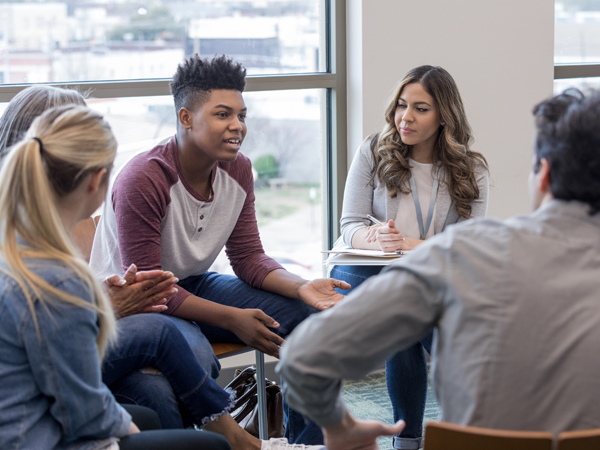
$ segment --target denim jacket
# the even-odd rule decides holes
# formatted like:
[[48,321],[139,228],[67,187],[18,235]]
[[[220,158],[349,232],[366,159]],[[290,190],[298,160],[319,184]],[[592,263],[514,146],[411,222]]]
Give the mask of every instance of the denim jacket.
[[[102,383],[96,338],[98,331],[97,314],[92,310],[74,306],[56,299],[49,299],[47,309],[38,302],[35,306],[38,326],[37,331],[25,296],[16,281],[6,274],[7,266],[0,256],[0,448],[4,450],[30,449],[41,450],[82,450],[108,448],[118,438],[127,435],[132,418],[115,400],[108,388]],[[37,260],[29,265],[30,269],[54,287],[91,302],[91,293],[73,272],[55,261]]]

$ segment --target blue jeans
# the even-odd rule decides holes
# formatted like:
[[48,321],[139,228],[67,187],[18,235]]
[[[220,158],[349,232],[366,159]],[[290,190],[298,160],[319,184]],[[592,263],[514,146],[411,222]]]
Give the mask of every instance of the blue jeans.
[[[309,445],[324,445],[324,437],[321,428],[311,420],[304,418],[301,414],[289,407],[289,406],[284,399],[283,406],[286,427],[285,436],[288,440],[288,442],[293,443]],[[282,384],[285,382],[281,379]]]
[[[193,418],[193,422],[199,425],[203,425],[226,412],[231,405],[230,394],[221,389],[211,376],[218,372],[218,362],[214,356],[199,359],[206,359],[211,375],[202,367],[184,335],[177,326],[178,324],[190,334],[190,340],[204,339],[201,333],[193,333],[195,324],[183,321],[159,314],[138,314],[118,320],[120,335],[116,346],[110,348],[105,356],[102,367],[102,376],[105,384],[117,390],[115,397],[124,396],[133,403],[149,407],[158,412],[163,428],[182,428],[183,424],[179,413],[178,402],[182,403]],[[150,366],[160,370],[162,375],[140,374],[139,369]],[[173,427],[169,425],[169,421],[176,422]],[[135,385],[136,380],[142,384]]]
[[[321,428],[316,424],[309,420],[305,420],[303,416],[297,413],[284,403],[284,414],[286,418],[286,423],[291,424],[290,431],[286,426],[286,436],[290,442],[297,443],[303,443],[307,445],[323,445],[324,439]],[[348,274],[336,271],[337,265],[332,270],[330,277],[348,282],[353,288],[349,290],[336,289],[339,293],[347,294],[356,286],[363,282],[368,276],[375,275],[383,268],[374,266],[373,273],[366,273],[350,277]],[[363,267],[366,269],[371,269],[371,267]]]
[[[431,353],[432,334],[429,335],[405,350],[399,352],[386,362],[386,382],[392,406],[395,421],[403,420],[407,423],[404,429],[398,436],[394,437],[394,449],[417,449],[422,447],[422,432],[427,390],[427,366],[423,349]],[[348,294],[368,278],[378,274],[386,266],[334,266],[331,272],[330,277],[348,282],[353,287],[348,290],[338,290],[344,294]]]
[[[255,308],[260,309],[278,322],[280,326],[275,332],[283,337],[289,335],[296,326],[316,310],[300,300],[289,298],[260,289],[253,288],[241,280],[234,276],[218,274],[213,272],[209,272],[199,276],[189,277],[179,282],[180,286],[197,296],[225,305],[240,308]],[[290,408],[284,400],[284,410],[286,429],[285,435],[290,443],[300,443],[308,445],[323,445],[323,438],[320,428],[314,424],[308,429],[301,414]],[[202,331],[209,341],[218,342],[242,342],[234,333],[221,328],[204,324],[199,324]]]

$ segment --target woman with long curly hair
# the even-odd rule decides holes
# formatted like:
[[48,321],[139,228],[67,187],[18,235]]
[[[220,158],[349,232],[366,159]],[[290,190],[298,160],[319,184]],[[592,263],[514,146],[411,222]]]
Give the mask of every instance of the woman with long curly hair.
[[[425,65],[410,70],[400,82],[385,112],[385,125],[380,133],[367,137],[356,154],[350,169],[345,189],[341,222],[341,236],[334,248],[347,248],[381,250],[388,252],[413,249],[430,237],[441,232],[449,225],[472,218],[485,216],[488,202],[488,167],[484,156],[471,149],[472,135],[459,91],[450,74],[441,67]],[[396,421],[404,419],[407,427],[394,440],[394,448],[417,449],[421,446],[422,427],[427,386],[427,368],[423,347],[430,353],[432,336],[428,335],[409,349],[399,353],[386,363],[386,379]],[[354,289],[367,278],[380,272],[383,266],[333,266],[331,277],[350,283]],[[367,215],[380,220],[381,225],[371,222]]]

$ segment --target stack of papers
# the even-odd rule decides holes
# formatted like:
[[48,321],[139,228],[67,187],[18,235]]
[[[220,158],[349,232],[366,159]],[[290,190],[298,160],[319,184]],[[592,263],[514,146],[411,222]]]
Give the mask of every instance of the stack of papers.
[[331,254],[323,264],[328,265],[387,265],[404,255],[409,253],[409,251],[389,252],[384,252],[380,250],[345,249],[344,249],[332,250],[322,252]]

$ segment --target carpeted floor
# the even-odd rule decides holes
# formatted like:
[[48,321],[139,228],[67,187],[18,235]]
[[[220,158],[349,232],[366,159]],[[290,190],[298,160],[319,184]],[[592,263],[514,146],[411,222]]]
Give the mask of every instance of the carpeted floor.
[[[393,423],[393,415],[385,381],[385,373],[378,373],[372,375],[361,381],[345,381],[342,395],[347,406],[351,413],[356,417],[364,419],[368,419],[379,420],[386,423]],[[425,416],[425,421],[437,419],[440,410],[433,391],[430,384],[428,388]],[[392,437],[382,437],[377,441],[381,450],[392,450]]]

